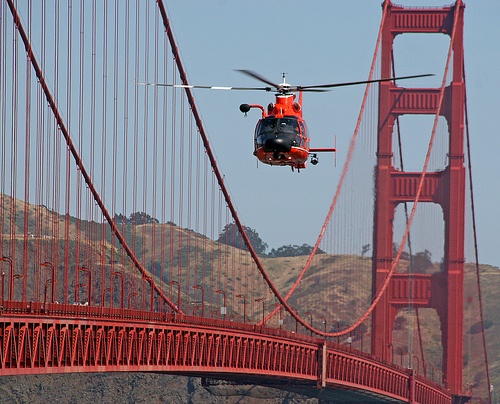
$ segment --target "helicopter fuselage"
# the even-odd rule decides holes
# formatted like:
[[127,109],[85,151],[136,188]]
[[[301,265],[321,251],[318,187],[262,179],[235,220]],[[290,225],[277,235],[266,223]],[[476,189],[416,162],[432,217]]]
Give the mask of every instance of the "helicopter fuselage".
[[301,102],[295,102],[295,94],[280,94],[276,96],[276,102],[268,105],[267,112],[259,105],[252,105],[248,107],[257,107],[262,110],[262,118],[258,122],[255,130],[254,141],[254,154],[262,163],[270,165],[287,166],[299,169],[304,168],[309,155],[309,144],[310,140],[307,134],[307,127],[302,115]]
[[[254,154],[261,162],[269,165],[288,166],[299,169],[305,168],[306,161],[310,156],[312,165],[318,164],[317,152],[337,152],[336,148],[310,148],[310,143],[305,122],[302,118],[302,91],[317,92],[324,92],[334,87],[345,86],[391,81],[421,77],[434,76],[429,74],[400,77],[392,77],[362,81],[300,86],[293,86],[285,82],[285,73],[282,73],[282,82],[277,84],[250,70],[243,69],[238,71],[267,85],[263,87],[233,87],[199,86],[190,85],[186,82],[181,84],[145,83],[136,83],[142,85],[161,86],[179,88],[185,88],[188,93],[193,88],[220,90],[252,90],[270,91],[274,88],[276,92],[276,102],[268,105],[267,112],[262,105],[252,104],[240,104],[240,111],[246,115],[253,107],[262,110],[262,117],[256,126],[254,138]],[[299,96],[299,102],[295,101],[297,92]]]

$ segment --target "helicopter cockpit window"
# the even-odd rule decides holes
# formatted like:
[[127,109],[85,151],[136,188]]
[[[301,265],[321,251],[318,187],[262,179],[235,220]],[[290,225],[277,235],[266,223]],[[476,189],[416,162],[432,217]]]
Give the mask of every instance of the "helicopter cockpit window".
[[256,145],[259,146],[264,144],[269,137],[278,137],[285,136],[289,138],[293,141],[293,145],[299,145],[301,136],[301,127],[297,119],[293,117],[285,117],[281,118],[269,117],[262,120],[256,129]]
[[266,134],[270,133],[275,132],[276,128],[276,125],[278,120],[274,118],[267,118],[262,121],[260,127],[259,134]]
[[298,144],[302,147],[308,147],[308,142],[306,145],[307,139],[307,129],[304,121],[300,121],[302,122],[299,122],[300,128],[300,144]]

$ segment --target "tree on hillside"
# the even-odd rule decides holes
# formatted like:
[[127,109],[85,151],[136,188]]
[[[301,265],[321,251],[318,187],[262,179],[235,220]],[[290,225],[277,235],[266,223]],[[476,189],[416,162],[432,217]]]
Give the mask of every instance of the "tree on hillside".
[[[424,251],[413,254],[410,257],[410,254],[404,251],[402,253],[400,259],[410,261],[411,257],[411,268],[413,272],[421,273],[425,273],[428,269],[433,267],[433,263],[431,257],[433,256],[429,250],[425,249]],[[398,250],[398,246],[393,242],[393,256],[395,257]]]
[[[410,256],[411,255],[407,252],[403,250],[400,257],[401,260],[409,260]],[[397,253],[399,249],[399,244],[393,243],[393,257],[396,257]]]
[[362,256],[363,256],[370,250],[371,246],[370,244],[366,244],[362,246],[361,255]]
[[425,273],[428,269],[433,267],[433,265],[431,257],[431,252],[427,249],[422,252],[415,253],[412,257],[412,267],[414,272],[423,273]]
[[[234,222],[228,224],[224,227],[217,240],[220,243],[232,246],[237,248],[246,250],[247,249],[243,239],[235,223]],[[268,247],[268,245],[262,241],[258,234],[255,230],[250,228],[246,226],[243,226],[245,232],[250,241],[253,248],[257,254],[264,254]]]
[[[282,246],[277,249],[272,249],[268,255],[273,258],[280,257],[291,257],[307,255],[311,254],[313,247],[307,244],[300,245],[302,246],[294,245],[286,245]],[[324,254],[324,251],[318,248],[317,253],[320,254]]]
[[159,223],[159,220],[144,212],[136,212],[131,214],[129,219],[131,224],[137,225],[146,224]]
[[159,220],[144,212],[135,212],[130,215],[128,219],[124,214],[114,214],[114,222],[118,225],[128,224],[137,225],[159,223]]
[[115,214],[113,219],[116,225],[123,225],[128,224],[128,219],[125,215],[121,214]]

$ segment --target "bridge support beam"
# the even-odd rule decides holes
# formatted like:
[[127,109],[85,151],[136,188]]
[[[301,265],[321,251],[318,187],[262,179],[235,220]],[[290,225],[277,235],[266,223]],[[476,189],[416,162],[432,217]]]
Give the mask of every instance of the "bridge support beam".
[[[374,218],[372,285],[372,292],[374,296],[384,283],[393,264],[393,224],[396,206],[403,202],[414,202],[417,192],[417,186],[422,173],[397,171],[392,164],[393,152],[393,127],[398,116],[404,114],[439,114],[445,117],[448,124],[449,134],[448,165],[443,171],[426,173],[423,190],[418,201],[439,204],[443,211],[445,231],[443,272],[436,276],[424,276],[416,281],[406,282],[407,274],[395,274],[386,292],[377,305],[372,316],[372,333],[371,350],[376,357],[392,362],[392,350],[394,321],[398,311],[405,303],[420,307],[430,307],[436,309],[441,323],[441,334],[443,350],[442,370],[444,386],[458,396],[462,391],[463,321],[464,232],[465,200],[464,131],[463,34],[463,16],[464,6],[460,0],[454,5],[441,8],[407,8],[393,5],[389,0],[384,1],[386,11],[382,33],[381,62],[381,77],[391,77],[393,73],[393,41],[396,36],[403,33],[437,33],[450,35],[453,50],[452,69],[452,81],[442,96],[441,108],[439,110],[440,89],[432,88],[406,89],[389,82],[379,83],[379,116],[377,162],[375,180],[376,196]],[[418,288],[403,297],[397,294],[405,282]],[[454,25],[456,32],[452,35]]]

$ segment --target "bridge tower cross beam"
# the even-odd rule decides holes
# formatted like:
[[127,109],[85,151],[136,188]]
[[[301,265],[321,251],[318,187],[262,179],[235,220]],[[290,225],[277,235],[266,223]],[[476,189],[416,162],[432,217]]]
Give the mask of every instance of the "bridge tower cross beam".
[[[439,88],[402,88],[391,82],[384,82],[379,84],[379,113],[377,159],[375,182],[376,196],[374,214],[372,292],[374,296],[384,283],[393,263],[393,224],[396,206],[400,203],[414,201],[418,193],[418,183],[422,173],[396,170],[392,164],[393,152],[393,127],[398,116],[404,114],[438,114],[446,118],[449,135],[448,165],[443,171],[426,173],[418,202],[439,204],[443,210],[444,226],[444,268],[441,274],[420,280],[428,285],[428,297],[409,294],[412,305],[423,307],[433,307],[440,318],[443,351],[442,366],[443,382],[448,390],[457,395],[462,394],[463,316],[463,300],[465,205],[464,126],[465,85],[463,78],[463,22],[464,6],[461,0],[457,0],[455,5],[438,8],[409,8],[393,5],[390,0],[386,0],[383,5],[386,9],[381,41],[381,77],[391,77],[393,73],[393,43],[396,36],[403,33],[436,33],[449,35],[453,52],[451,63],[452,81],[442,95]],[[396,273],[373,312],[371,349],[373,354],[383,360],[392,361],[393,327],[398,310],[402,307],[403,299],[394,298],[397,285],[405,282],[404,275]]]

